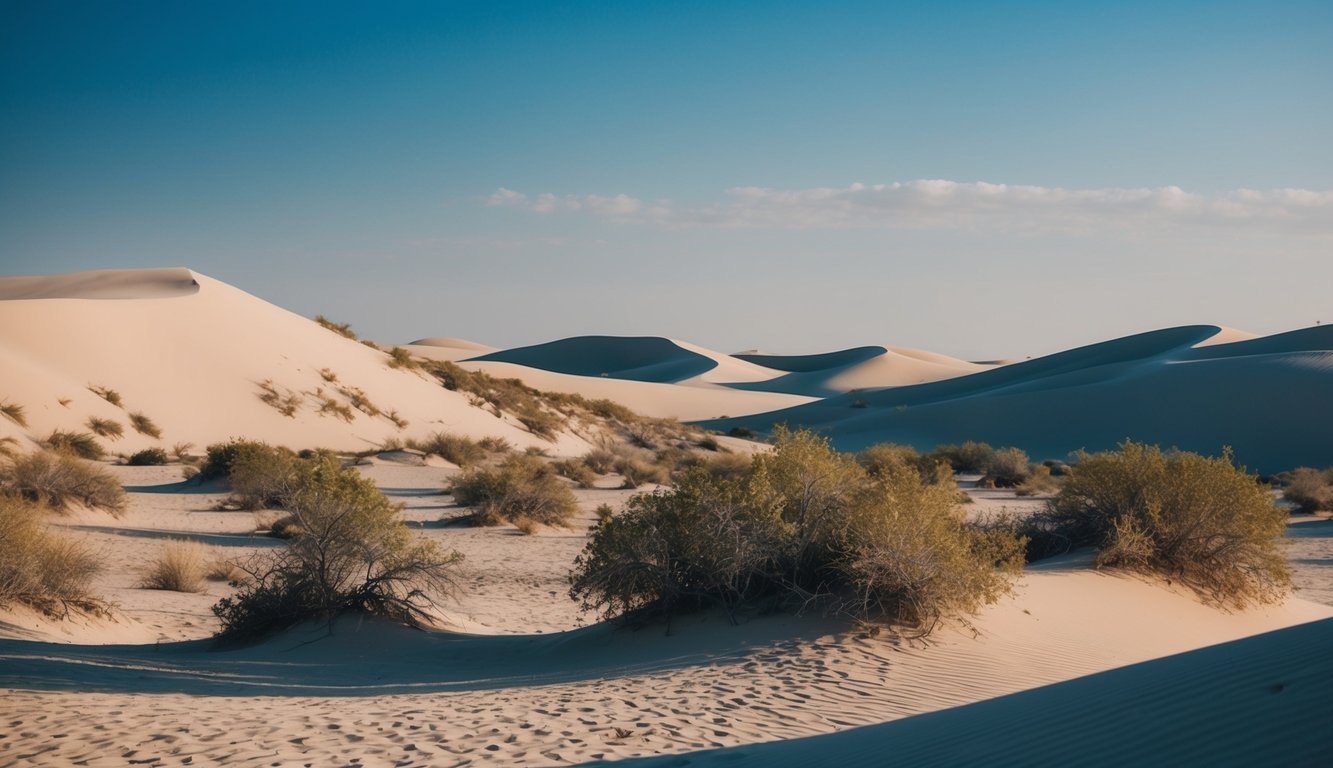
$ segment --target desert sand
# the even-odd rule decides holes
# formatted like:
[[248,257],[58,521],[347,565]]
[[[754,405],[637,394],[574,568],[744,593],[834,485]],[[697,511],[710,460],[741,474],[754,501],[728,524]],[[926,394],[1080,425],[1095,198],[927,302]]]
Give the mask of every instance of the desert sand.
[[[106,566],[94,588],[116,605],[111,617],[53,620],[15,607],[0,612],[0,765],[554,765],[657,758],[665,764],[816,765],[1230,763],[1316,764],[1333,742],[1316,717],[1333,681],[1326,651],[1333,614],[1333,522],[1294,516],[1286,539],[1298,591],[1282,604],[1226,612],[1164,581],[1096,570],[1085,551],[1028,568],[1010,595],[920,642],[876,634],[830,616],[694,616],[637,631],[600,622],[567,598],[568,574],[602,503],[619,506],[631,495],[613,475],[576,492],[581,512],[569,529],[474,528],[453,521],[465,513],[443,489],[459,468],[399,450],[364,457],[356,468],[398,503],[413,533],[464,553],[457,593],[428,632],[357,618],[304,626],[254,646],[220,651],[208,639],[218,627],[209,607],[235,589],[213,581],[198,595],[141,589],[142,569],[170,539],[196,540],[216,554],[242,558],[282,544],[258,533],[255,514],[217,509],[226,488],[182,481],[181,466],[107,466],[130,492],[123,518],[81,510],[51,523],[97,548]],[[828,428],[843,448],[883,438],[918,444],[941,437],[1056,447],[1076,429],[1088,429],[1088,442],[1151,426],[1204,443],[1225,436],[1251,465],[1318,463],[1330,414],[1292,411],[1330,393],[1330,334],[1322,328],[1260,338],[1201,325],[1119,340],[998,368],[885,345],[807,356],[724,355],[671,339],[594,339],[535,350],[498,350],[445,336],[420,340],[409,348],[540,388],[613,399],[652,415],[766,428],[773,410]],[[113,451],[242,437],[352,452],[439,430],[542,448],[549,456],[580,456],[591,442],[572,429],[546,440],[414,371],[389,367],[387,355],[201,274],[170,269],[0,280],[0,398],[25,406],[28,427],[0,418],[0,433],[29,447],[53,429],[81,429],[89,416],[125,420],[127,411],[143,411],[163,429],[160,440],[127,429]],[[317,413],[317,392],[349,403],[338,387],[354,387],[407,425],[358,411],[350,422]],[[1028,509],[1043,502],[963,482],[978,511]],[[290,417],[259,400],[265,382],[302,400]],[[1051,409],[1042,435],[1019,428],[1037,407]],[[1092,397],[1107,428],[1071,412]],[[89,391],[90,385],[118,390],[123,408]],[[721,438],[736,450],[764,450],[759,444]]]

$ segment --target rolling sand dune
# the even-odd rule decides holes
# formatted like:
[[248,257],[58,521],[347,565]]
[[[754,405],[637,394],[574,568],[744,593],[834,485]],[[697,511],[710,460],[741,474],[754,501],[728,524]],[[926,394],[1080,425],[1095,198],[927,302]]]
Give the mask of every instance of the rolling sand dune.
[[876,442],[900,442],[928,449],[936,444],[972,439],[1022,447],[1036,457],[1063,458],[1070,450],[1109,448],[1126,438],[1210,453],[1232,446],[1239,461],[1258,471],[1278,471],[1302,465],[1333,465],[1333,443],[1325,438],[1333,429],[1333,410],[1319,405],[1333,401],[1333,327],[1316,327],[1255,339],[1200,347],[1221,330],[1213,326],[1192,326],[1136,335],[944,381],[844,395],[773,413],[705,424],[724,429],[739,425],[762,431],[781,421],[826,431],[840,449],[855,450]]
[[813,355],[787,356],[740,354],[735,357],[760,365],[789,372],[785,375],[758,382],[732,384],[737,388],[806,395],[814,397],[828,397],[863,389],[909,385],[948,379],[986,370],[985,366],[927,352],[905,348],[869,346]]
[[[28,439],[43,437],[54,429],[82,431],[89,416],[115,420],[125,429],[123,439],[102,441],[112,450],[130,452],[153,445],[191,442],[199,446],[239,436],[287,444],[295,448],[321,446],[358,451],[388,438],[446,430],[475,436],[496,435],[522,446],[539,444],[559,452],[580,453],[587,448],[580,439],[565,434],[554,445],[469,403],[464,395],[446,390],[426,375],[388,368],[386,355],[218,281],[184,270],[131,270],[33,278],[0,278],[0,322],[0,364],[6,373],[0,397],[26,409],[27,429],[0,418],[0,433]],[[318,410],[324,398],[347,408],[352,404],[342,388],[360,390],[381,412],[396,411],[409,425],[402,430],[385,415],[373,416],[353,409],[351,422]],[[260,400],[261,384],[269,380],[278,396],[295,398],[299,404],[291,418]],[[128,424],[128,412],[143,412],[163,431],[161,441],[136,433]],[[123,409],[89,391],[90,386],[108,387],[123,396]],[[323,380],[323,368],[337,376],[336,383]]]
[[403,346],[417,356],[438,360],[453,361],[465,359],[497,351],[497,348],[462,339],[450,337],[431,337],[411,342]]
[[504,350],[471,358],[477,362],[504,362],[552,372],[591,377],[600,377],[662,383],[677,383],[693,380],[722,383],[768,379],[780,374],[744,361],[690,344],[660,337],[581,336],[525,347]]

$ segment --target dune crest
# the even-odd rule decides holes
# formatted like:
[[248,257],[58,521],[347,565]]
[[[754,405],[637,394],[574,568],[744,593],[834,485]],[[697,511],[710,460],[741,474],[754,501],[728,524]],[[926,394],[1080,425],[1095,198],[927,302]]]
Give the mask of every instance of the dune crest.
[[184,268],[101,270],[44,276],[0,277],[0,301],[55,299],[124,300],[166,298],[193,295],[201,289],[194,273]]

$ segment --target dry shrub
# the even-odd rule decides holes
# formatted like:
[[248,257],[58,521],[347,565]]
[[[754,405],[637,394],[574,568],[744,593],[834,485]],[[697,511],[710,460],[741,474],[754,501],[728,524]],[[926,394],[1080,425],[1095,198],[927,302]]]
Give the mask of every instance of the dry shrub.
[[557,475],[551,466],[537,458],[524,455],[512,455],[493,469],[470,468],[455,478],[449,491],[458,503],[476,510],[475,520],[480,524],[495,524],[501,521],[512,522],[525,517],[539,524],[550,526],[566,526],[577,510],[577,503],[570,489]]
[[1059,483],[1052,475],[1052,468],[1044,464],[1032,465],[1029,476],[1015,487],[1016,496],[1034,496],[1053,492],[1059,488]]
[[876,477],[895,472],[904,467],[914,468],[925,483],[953,485],[953,469],[949,462],[936,454],[922,455],[910,446],[887,443],[871,445],[857,455],[858,460],[871,476]]
[[215,557],[207,562],[204,575],[207,580],[226,583],[233,586],[240,586],[249,582],[249,574],[235,561],[229,558]]
[[996,450],[985,463],[984,468],[985,475],[980,482],[982,486],[998,488],[1009,488],[1016,487],[1026,482],[1032,473],[1030,462],[1027,454],[1018,448],[1009,447]]
[[478,445],[490,453],[505,454],[512,451],[513,447],[508,440],[502,437],[485,437],[478,441]]
[[352,422],[355,418],[355,414],[352,409],[333,398],[322,393],[322,391],[316,392],[316,398],[319,402],[317,412],[321,417],[331,415],[348,423]]
[[456,465],[463,467],[479,463],[487,457],[487,451],[480,444],[468,437],[444,432],[436,432],[423,441],[417,441],[411,444],[418,450],[436,455]]
[[129,420],[133,429],[139,433],[155,439],[160,439],[162,434],[160,428],[147,416],[140,412],[133,412],[129,414]]
[[99,385],[90,385],[88,389],[111,404],[118,407],[123,407],[123,401],[121,395],[115,390]]
[[1283,498],[1296,505],[1298,512],[1311,513],[1321,511],[1333,511],[1333,469],[1317,470],[1303,467],[1292,471],[1283,490]]
[[721,476],[743,476],[749,472],[753,461],[751,456],[743,454],[727,452],[708,457],[703,466],[709,473]]
[[20,603],[55,617],[65,616],[71,609],[98,612],[105,610],[105,603],[88,592],[92,579],[100,569],[100,565],[90,550],[79,541],[50,530],[42,518],[42,510],[36,505],[16,497],[0,494],[0,606]]
[[598,478],[598,474],[580,460],[563,460],[552,463],[552,467],[556,473],[573,481],[581,488],[588,489],[596,487],[596,482]]
[[807,431],[777,430],[775,451],[755,457],[746,474],[725,477],[699,469],[687,473],[673,489],[632,496],[623,513],[602,519],[575,565],[570,595],[607,618],[642,618],[705,605],[721,605],[730,612],[776,604],[800,609],[817,602],[864,620],[879,620],[908,634],[927,635],[945,617],[969,612],[1004,593],[1021,562],[1022,540],[999,532],[974,530],[964,524],[951,487],[923,482],[915,468],[902,463],[873,478],[853,457],[833,451],[825,440]]
[[352,407],[373,418],[382,414],[380,409],[371,401],[366,393],[358,387],[346,386],[338,388],[339,393],[347,398]]
[[106,455],[105,451],[92,435],[87,433],[78,433],[55,430],[42,442],[43,446],[53,451],[72,455],[91,460],[97,460],[102,458]]
[[126,461],[126,464],[130,466],[156,466],[168,464],[168,458],[166,453],[163,449],[155,447],[151,447],[131,454]]
[[1209,600],[1236,607],[1280,600],[1290,585],[1289,569],[1279,545],[1288,518],[1257,479],[1232,463],[1229,450],[1217,459],[1187,452],[1164,452],[1157,448],[1126,441],[1117,451],[1081,455],[1074,472],[1043,514],[1031,520],[1029,528],[1046,551],[1088,546],[1098,548],[1097,565],[1159,574],[1184,583]]
[[617,455],[611,451],[603,448],[599,448],[588,451],[580,460],[593,471],[599,474],[607,474],[614,471],[617,459]]
[[86,423],[90,431],[99,436],[117,440],[123,436],[123,426],[114,420],[90,417]]
[[314,321],[323,327],[339,335],[352,340],[358,340],[357,334],[352,329],[350,324],[341,323],[336,323],[326,318],[322,315],[316,315]]
[[389,360],[388,367],[410,370],[420,369],[420,365],[408,350],[398,346],[394,346],[388,352]]
[[986,473],[990,463],[995,454],[995,449],[986,443],[972,441],[968,441],[961,444],[947,444],[938,446],[928,456],[948,462],[955,473]]
[[0,400],[0,415],[4,416],[19,426],[25,428],[28,426],[24,406],[4,400]]
[[278,388],[271,379],[258,383],[260,391],[258,396],[261,401],[277,410],[284,416],[294,418],[303,401],[303,396],[287,388],[284,395]]
[[400,416],[396,409],[392,409],[382,414],[400,430],[404,429],[409,424],[408,420]]
[[208,572],[207,562],[208,552],[204,546],[195,542],[179,540],[172,540],[165,543],[157,559],[149,564],[139,587],[145,589],[151,589],[193,593],[204,591],[204,582]]
[[125,507],[125,493],[118,481],[98,466],[69,454],[47,451],[38,451],[29,454],[11,457],[0,464],[0,490],[61,512],[76,503],[92,508],[102,509],[118,517]]
[[416,626],[429,619],[429,611],[453,589],[452,569],[462,556],[442,550],[432,542],[414,538],[401,519],[399,507],[391,503],[371,481],[325,457],[299,462],[295,481],[282,503],[293,520],[295,530],[285,549],[261,557],[244,567],[252,581],[233,597],[221,599],[212,609],[223,625],[218,638],[228,642],[242,642],[310,620],[329,619],[348,612],[375,615]]

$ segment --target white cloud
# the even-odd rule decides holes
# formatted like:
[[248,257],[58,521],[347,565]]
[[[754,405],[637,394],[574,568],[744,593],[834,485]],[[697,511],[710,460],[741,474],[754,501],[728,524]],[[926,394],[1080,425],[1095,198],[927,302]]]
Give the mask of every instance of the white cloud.
[[684,226],[809,229],[820,228],[996,228],[1025,230],[1085,231],[1124,226],[1269,224],[1301,231],[1333,233],[1333,192],[1298,189],[1251,190],[1239,189],[1218,195],[1195,194],[1177,187],[1080,189],[927,179],[883,184],[787,190],[748,186],[729,189],[721,202],[686,207],[666,201],[649,204],[628,195],[557,195],[545,192],[533,199],[503,187],[487,198],[489,205],[510,205],[545,214],[576,212],[620,221]]

